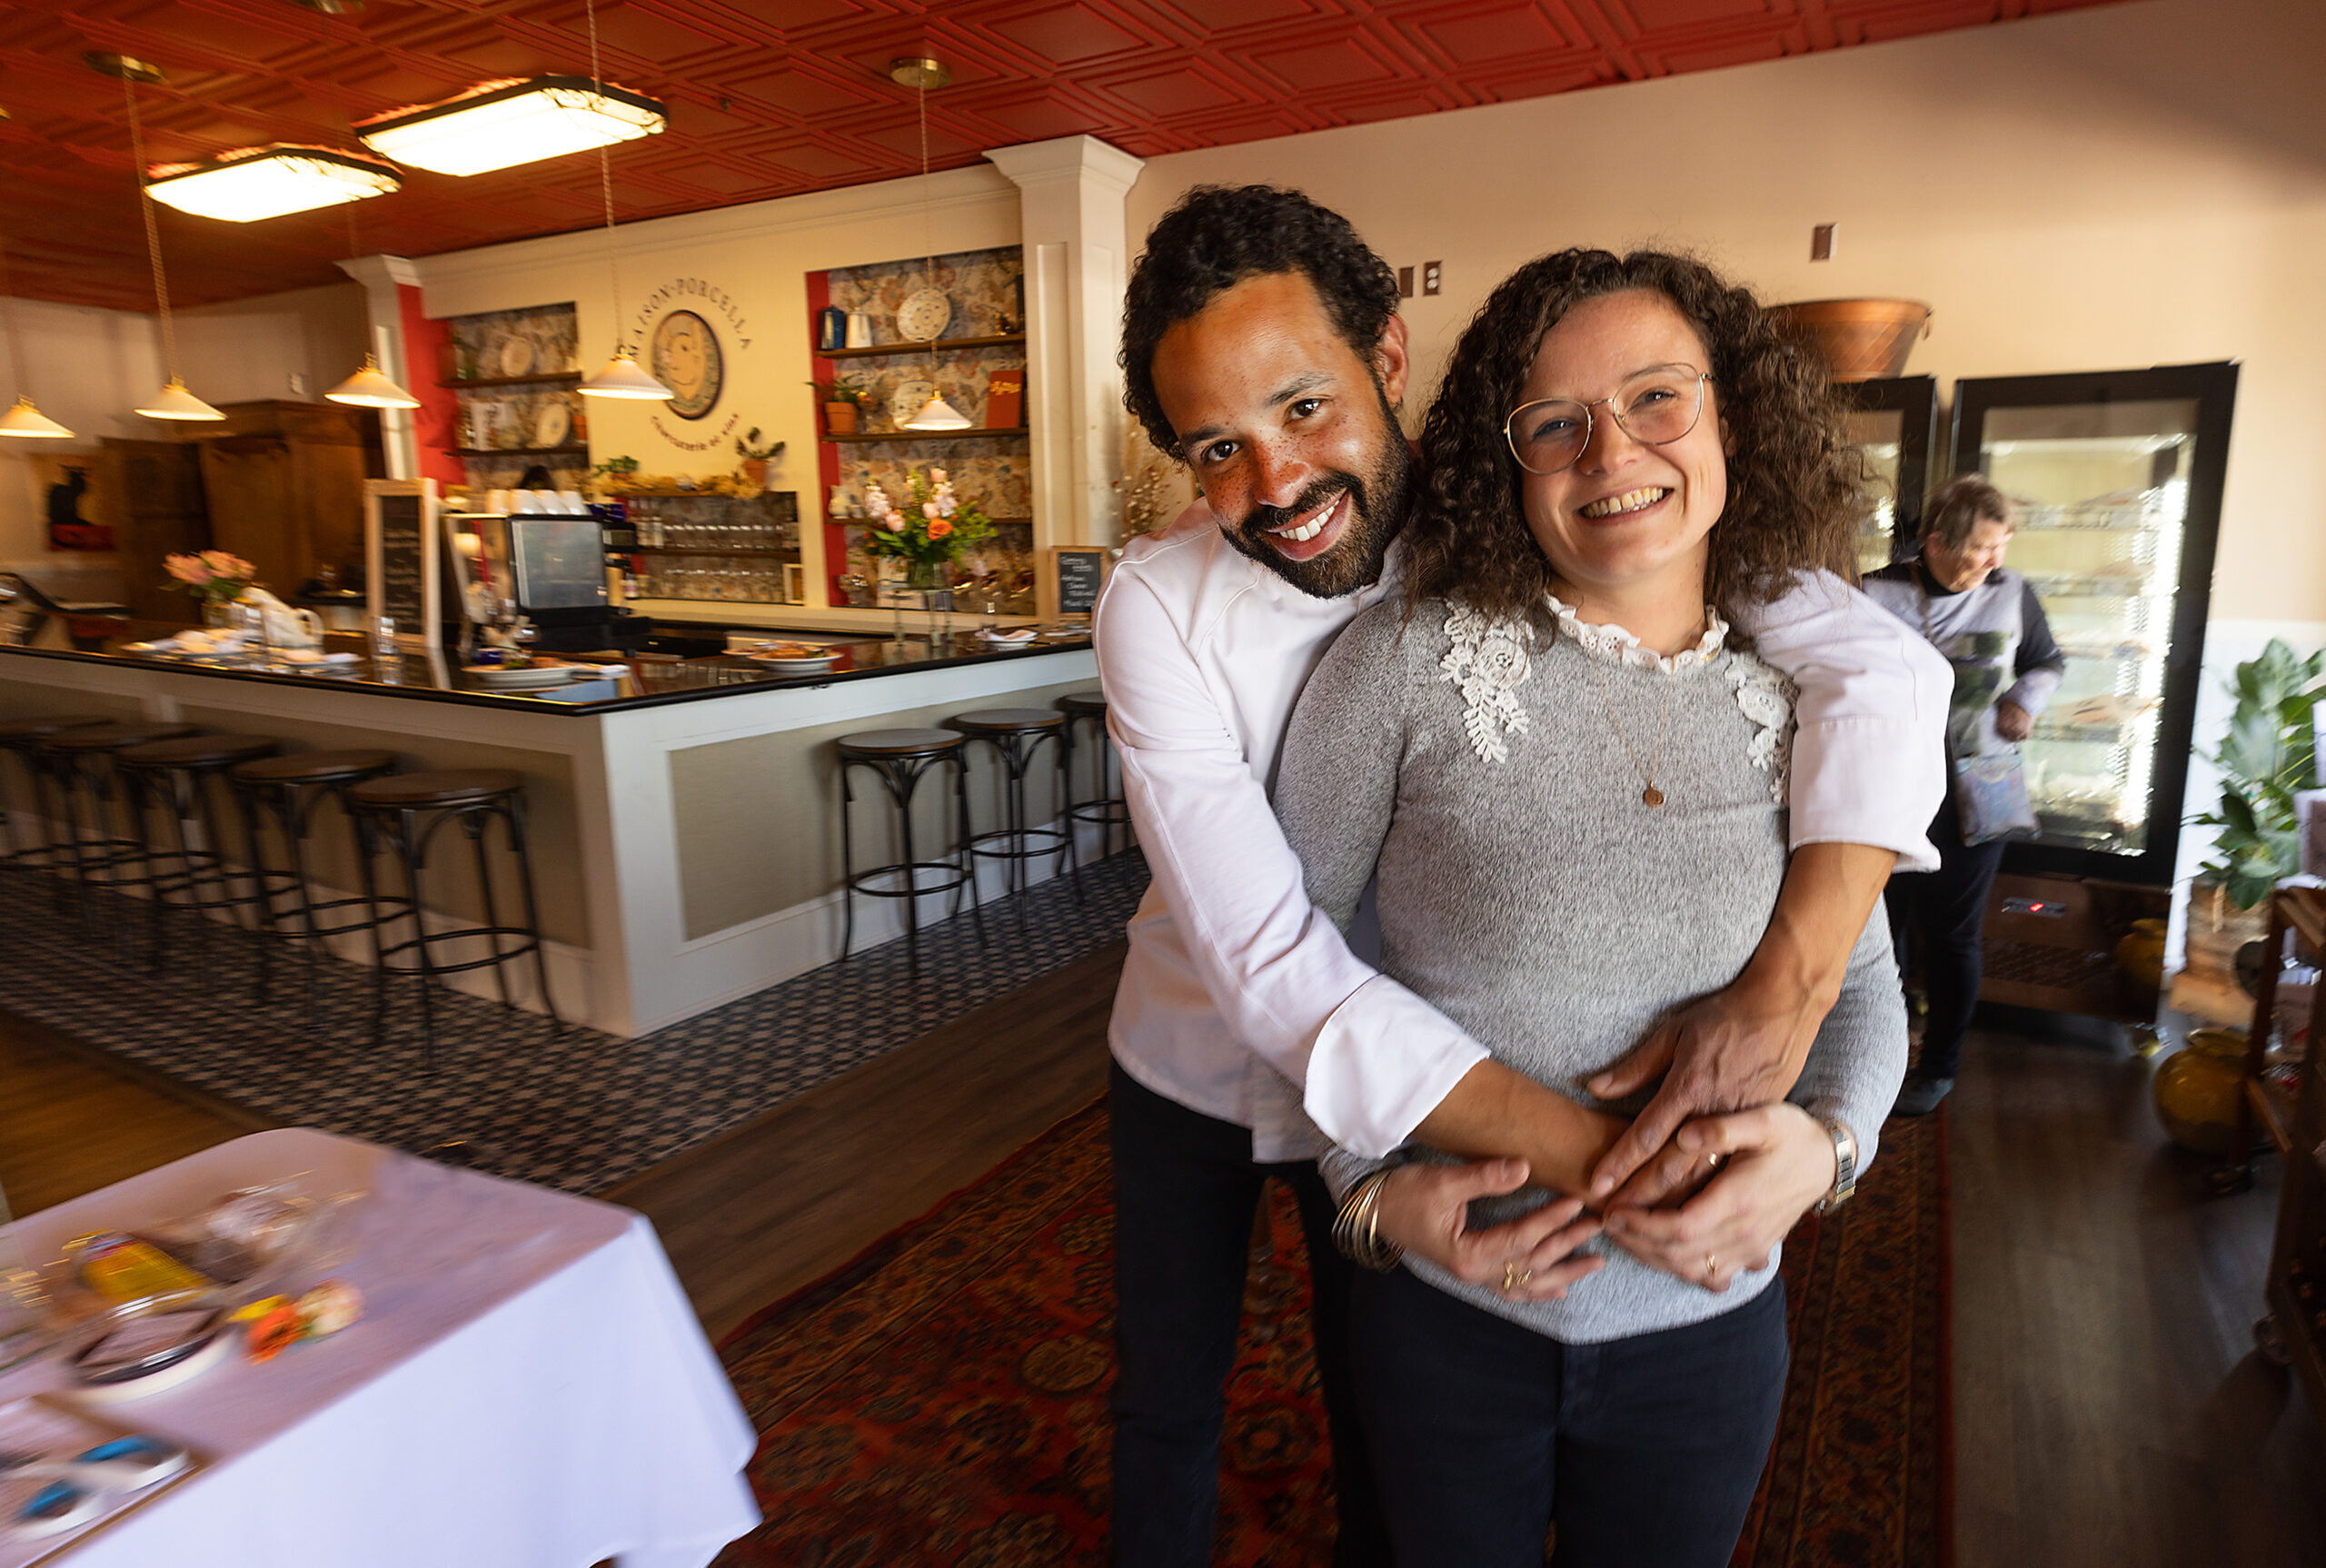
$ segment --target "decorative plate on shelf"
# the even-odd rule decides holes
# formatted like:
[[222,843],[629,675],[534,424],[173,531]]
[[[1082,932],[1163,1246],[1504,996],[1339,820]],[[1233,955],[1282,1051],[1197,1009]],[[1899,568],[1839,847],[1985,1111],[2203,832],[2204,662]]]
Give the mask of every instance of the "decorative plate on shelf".
[[530,339],[520,335],[513,335],[504,341],[499,358],[501,374],[507,377],[524,376],[532,372],[535,356],[534,345]]
[[939,339],[950,320],[951,311],[949,301],[941,291],[924,287],[907,296],[899,308],[896,318],[897,331],[908,342],[928,342]]
[[896,383],[890,399],[890,424],[897,430],[903,431],[907,422],[925,405],[936,392],[935,382],[927,379],[905,379]]
[[562,401],[553,401],[542,407],[533,434],[535,447],[552,449],[564,445],[572,427],[572,418],[570,407]]

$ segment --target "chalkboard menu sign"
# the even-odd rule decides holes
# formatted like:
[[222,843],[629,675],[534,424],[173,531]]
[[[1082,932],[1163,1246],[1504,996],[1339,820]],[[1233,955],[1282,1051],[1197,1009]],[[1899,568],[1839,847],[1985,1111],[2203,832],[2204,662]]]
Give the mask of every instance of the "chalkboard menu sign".
[[366,485],[366,540],[368,610],[375,626],[382,616],[393,619],[398,643],[409,649],[425,649],[437,640],[440,600],[438,511],[433,480],[368,481]]
[[1110,552],[1103,547],[1057,547],[1052,550],[1059,615],[1091,615],[1097,607]]

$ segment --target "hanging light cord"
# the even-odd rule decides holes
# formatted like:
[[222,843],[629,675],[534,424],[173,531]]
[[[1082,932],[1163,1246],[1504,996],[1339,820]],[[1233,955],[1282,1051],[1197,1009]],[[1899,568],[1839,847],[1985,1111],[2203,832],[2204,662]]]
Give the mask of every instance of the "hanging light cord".
[[[609,146],[601,143],[598,150],[615,332],[615,358],[621,358],[628,351],[627,336],[623,327],[621,287],[617,250]],[[592,89],[602,100],[605,86],[601,73],[599,35],[593,0],[585,0]]]
[[20,396],[29,401],[29,386],[25,375],[25,362],[22,354],[19,338],[17,313],[10,278],[5,237],[0,234],[0,311],[5,311],[10,368],[13,379],[19,387]]
[[[924,65],[916,68],[920,159],[922,164],[926,286],[933,290],[937,285],[933,254],[933,192],[930,176],[926,111],[929,68]],[[933,390],[935,374],[934,338],[929,341],[929,364]]]
[[164,354],[169,379],[174,384],[181,381],[173,318],[168,295],[154,203],[147,189],[146,164],[132,77],[125,71],[123,77],[141,211],[143,214],[164,347]]

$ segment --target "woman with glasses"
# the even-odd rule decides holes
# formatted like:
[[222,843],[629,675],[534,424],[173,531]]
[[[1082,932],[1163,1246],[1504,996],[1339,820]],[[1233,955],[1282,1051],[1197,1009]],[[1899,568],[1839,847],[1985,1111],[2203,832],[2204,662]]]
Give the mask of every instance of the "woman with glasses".
[[[1860,493],[1824,377],[1744,292],[1685,257],[1569,251],[1532,263],[1497,289],[1461,338],[1423,435],[1426,488],[1410,526],[1405,596],[1359,614],[1312,676],[1288,735],[1275,800],[1317,906],[1345,926],[1377,876],[1383,968],[1515,1067],[1578,1104],[1574,1170],[1588,1170],[1633,1107],[1597,1103],[1583,1087],[1672,1010],[1729,983],[1764,934],[1784,875],[1792,690],[1730,628],[1820,567],[1847,577]],[[1368,1273],[1351,1306],[1359,1402],[1401,1563],[1537,1568],[1554,1523],[1560,1565],[1725,1563],[1775,1430],[1788,1353],[1775,1243],[1810,1206],[1846,1196],[1904,1073],[1906,1031],[1885,923],[1875,914],[1788,1101],[1695,1123],[1660,1160],[1662,1180],[1699,1182],[1725,1157],[1773,1216],[1764,1242],[1723,1254],[1672,1213],[1618,1199],[1595,1218],[1551,1172],[1447,1216],[1422,1205],[1436,1151],[1414,1146],[1383,1163],[1336,1149],[1322,1163],[1343,1202],[1339,1236]],[[1441,1267],[1448,1239],[1526,1216],[1541,1242],[1481,1282]]]

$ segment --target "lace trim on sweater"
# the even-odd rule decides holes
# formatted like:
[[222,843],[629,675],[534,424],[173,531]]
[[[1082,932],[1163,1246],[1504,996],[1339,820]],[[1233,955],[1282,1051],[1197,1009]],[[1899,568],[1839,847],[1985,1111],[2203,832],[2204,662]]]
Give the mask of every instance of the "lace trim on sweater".
[[1545,602],[1555,617],[1562,632],[1572,638],[1589,653],[1631,668],[1652,669],[1669,674],[1710,659],[1721,650],[1729,628],[1724,619],[1708,604],[1705,608],[1705,630],[1696,645],[1670,656],[1660,656],[1640,644],[1637,638],[1620,626],[1580,621],[1576,610],[1546,592]]

